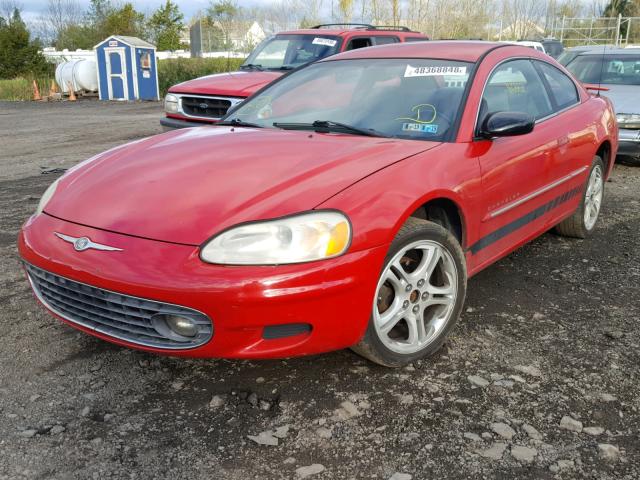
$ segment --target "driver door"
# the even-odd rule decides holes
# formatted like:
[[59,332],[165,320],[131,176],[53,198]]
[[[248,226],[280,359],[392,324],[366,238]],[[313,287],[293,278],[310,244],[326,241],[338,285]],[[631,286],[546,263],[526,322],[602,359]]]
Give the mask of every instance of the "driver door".
[[[487,263],[511,250],[539,231],[543,222],[540,207],[545,200],[538,192],[542,191],[549,182],[549,169],[552,162],[552,152],[558,135],[544,122],[536,124],[534,131],[526,135],[510,137],[501,137],[490,140],[481,140],[484,144],[479,158],[483,190],[482,221],[480,227],[480,238],[470,249],[479,265]],[[500,64],[491,74],[484,88],[477,128],[478,133],[486,117],[495,112],[507,111],[528,113],[538,120],[552,114],[552,103],[537,71],[529,59],[515,59]]]

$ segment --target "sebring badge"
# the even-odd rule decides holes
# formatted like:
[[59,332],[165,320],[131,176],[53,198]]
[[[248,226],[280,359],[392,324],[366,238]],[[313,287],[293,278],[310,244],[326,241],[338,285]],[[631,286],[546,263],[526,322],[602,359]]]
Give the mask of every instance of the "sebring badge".
[[106,245],[93,242],[87,237],[74,237],[63,234],[57,232],[53,232],[57,237],[69,243],[73,244],[75,250],[81,252],[90,249],[94,249],[104,251],[122,251],[122,249]]

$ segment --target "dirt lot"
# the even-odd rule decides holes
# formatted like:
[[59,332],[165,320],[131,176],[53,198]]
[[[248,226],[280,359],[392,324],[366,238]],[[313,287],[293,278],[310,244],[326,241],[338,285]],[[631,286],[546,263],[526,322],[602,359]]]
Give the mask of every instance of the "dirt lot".
[[119,348],[76,332],[46,314],[34,301],[20,267],[14,240],[22,223],[35,208],[40,194],[57,175],[40,175],[40,167],[67,166],[115,144],[159,131],[160,106],[152,104],[123,105],[86,102],[76,105],[0,104],[0,324],[3,330],[0,352],[0,478],[85,479],[93,478],[296,479],[317,471],[316,479],[447,479],[478,478],[639,479],[640,467],[640,168],[616,165],[597,233],[588,241],[575,241],[547,234],[470,280],[466,311],[447,346],[436,357],[397,371],[375,366],[346,351],[308,358],[261,362],[170,359]]

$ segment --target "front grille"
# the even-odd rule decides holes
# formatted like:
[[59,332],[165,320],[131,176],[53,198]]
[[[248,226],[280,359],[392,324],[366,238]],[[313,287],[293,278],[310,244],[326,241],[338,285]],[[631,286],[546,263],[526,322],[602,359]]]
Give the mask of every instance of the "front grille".
[[201,97],[182,96],[182,109],[185,114],[190,116],[216,119],[225,115],[232,104],[232,100],[223,98]]
[[[168,349],[188,349],[203,345],[212,338],[213,328],[210,319],[205,315],[189,308],[126,295],[80,283],[51,273],[28,264],[25,265],[32,287],[40,300],[55,313],[71,322],[112,337],[143,346]],[[198,332],[194,338],[181,337],[170,332],[162,334],[153,326],[157,322],[151,318],[157,315],[178,315],[191,318],[197,324]]]

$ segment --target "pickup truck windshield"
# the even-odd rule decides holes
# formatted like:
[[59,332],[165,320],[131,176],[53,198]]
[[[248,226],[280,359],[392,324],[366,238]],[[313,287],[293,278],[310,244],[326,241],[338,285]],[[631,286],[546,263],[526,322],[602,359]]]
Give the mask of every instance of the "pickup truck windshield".
[[337,53],[340,47],[341,40],[339,37],[323,35],[281,34],[269,38],[259,44],[242,65],[240,69],[271,69],[275,70],[282,69],[292,69],[304,64],[316,61],[320,59]]
[[270,86],[228,114],[224,120],[247,123],[270,128],[364,135],[404,138],[418,140],[443,141],[447,139],[464,100],[464,90],[473,64],[465,62],[437,59],[368,59],[326,61],[315,63],[295,72]]

